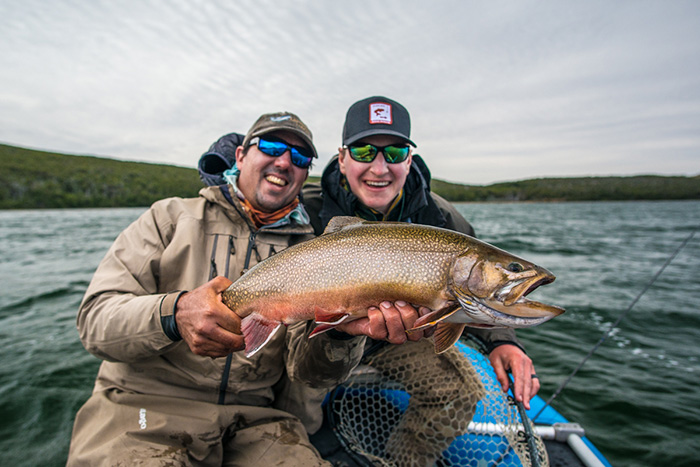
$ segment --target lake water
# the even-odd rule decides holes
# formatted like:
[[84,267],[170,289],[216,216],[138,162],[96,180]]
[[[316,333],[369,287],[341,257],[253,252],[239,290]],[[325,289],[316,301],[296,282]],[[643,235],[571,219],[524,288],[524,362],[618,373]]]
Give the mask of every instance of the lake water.
[[[74,415],[90,393],[99,362],[81,347],[75,326],[76,310],[95,268],[116,235],[145,209],[0,211],[0,437],[1,465],[54,466],[65,465]],[[537,328],[517,331],[536,364],[542,383],[541,396],[548,399],[650,281],[666,260],[700,226],[700,201],[678,202],[467,204],[458,207],[474,225],[480,238],[551,269],[558,281],[535,292],[532,297],[566,307],[567,313]],[[700,466],[700,232],[688,243],[551,405],[570,420],[582,424],[588,436],[615,466]]]

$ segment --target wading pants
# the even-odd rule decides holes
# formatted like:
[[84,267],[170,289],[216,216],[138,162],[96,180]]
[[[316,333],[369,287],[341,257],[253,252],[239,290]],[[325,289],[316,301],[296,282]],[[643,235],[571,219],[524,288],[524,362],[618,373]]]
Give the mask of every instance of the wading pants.
[[303,425],[297,418],[287,413],[271,408],[214,404],[168,397],[133,394],[113,390],[93,394],[76,416],[67,466],[74,466],[278,466],[330,466],[310,443]]

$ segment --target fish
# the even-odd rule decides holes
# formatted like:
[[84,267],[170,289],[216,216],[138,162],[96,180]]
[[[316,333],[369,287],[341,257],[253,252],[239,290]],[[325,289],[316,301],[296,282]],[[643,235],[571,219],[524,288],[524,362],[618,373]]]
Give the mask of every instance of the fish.
[[367,221],[356,217],[340,216],[332,218],[323,234],[311,240],[291,246],[252,267],[221,294],[223,303],[241,317],[241,328],[245,341],[245,353],[248,358],[261,349],[281,326],[313,319],[316,324],[310,338],[346,322],[367,316],[367,309],[384,301],[404,301],[418,307],[427,307],[432,311],[419,318],[408,334],[433,327],[435,353],[442,353],[458,340],[466,326],[480,328],[503,327],[521,328],[539,325],[564,312],[562,308],[528,299],[527,295],[540,286],[555,281],[555,276],[546,269],[473,237],[448,229],[411,223]]

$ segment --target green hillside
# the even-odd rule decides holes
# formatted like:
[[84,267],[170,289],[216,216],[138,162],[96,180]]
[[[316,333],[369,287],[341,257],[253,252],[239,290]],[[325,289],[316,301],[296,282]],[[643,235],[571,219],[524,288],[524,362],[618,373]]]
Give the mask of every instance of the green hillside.
[[[195,169],[155,164],[119,161],[113,159],[59,154],[33,150],[0,144],[0,209],[148,206],[156,200],[172,196],[193,197],[203,185]],[[635,176],[625,177],[547,178],[479,186],[457,184],[433,179],[433,190],[450,201],[553,201],[614,200],[659,200],[700,199],[700,177]],[[310,177],[310,181],[318,181],[317,177]]]
[[111,159],[85,156],[74,156],[31,150],[0,144],[0,209],[19,208],[125,207],[147,206],[159,199],[172,196],[194,197],[202,186],[197,170],[173,166],[120,161]]

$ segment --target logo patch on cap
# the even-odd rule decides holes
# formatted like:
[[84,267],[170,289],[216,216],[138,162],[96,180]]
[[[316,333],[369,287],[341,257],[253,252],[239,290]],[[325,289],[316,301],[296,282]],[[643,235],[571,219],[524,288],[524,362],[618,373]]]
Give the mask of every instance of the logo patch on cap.
[[393,123],[392,112],[392,108],[390,104],[386,103],[371,103],[369,106],[369,124],[387,124],[391,125]]
[[288,115],[284,115],[286,116],[271,117],[270,120],[274,122],[278,122],[288,120],[292,117]]

